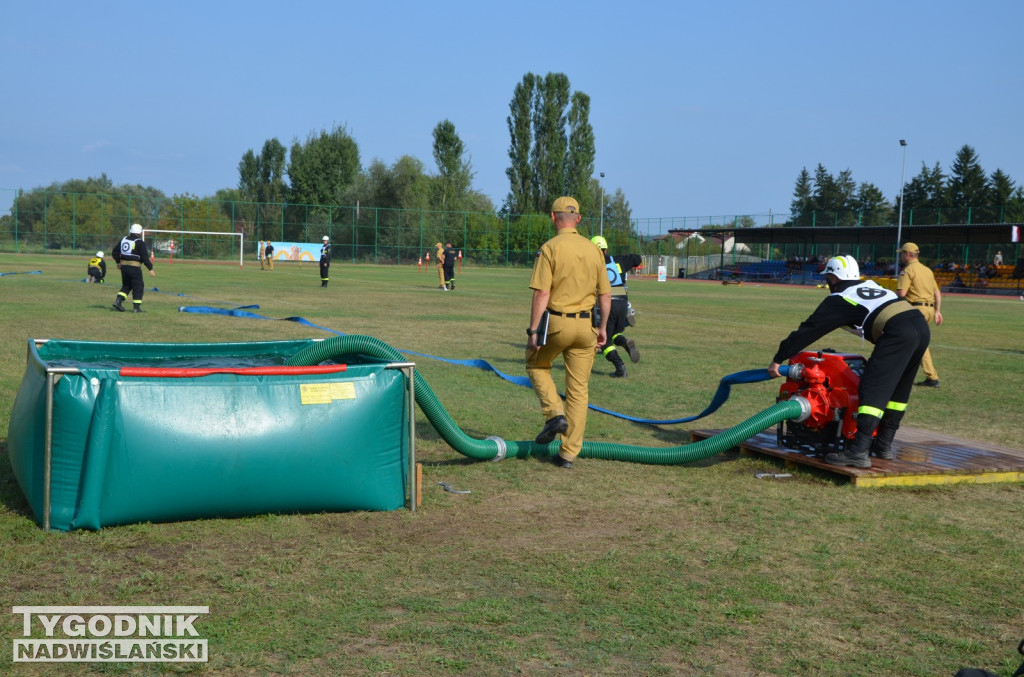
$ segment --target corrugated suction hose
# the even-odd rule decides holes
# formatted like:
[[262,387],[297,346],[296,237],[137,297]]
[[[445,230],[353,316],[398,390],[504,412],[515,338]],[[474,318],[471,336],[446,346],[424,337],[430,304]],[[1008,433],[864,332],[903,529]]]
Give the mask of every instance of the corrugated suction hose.
[[[784,420],[801,418],[805,413],[805,404],[794,398],[776,404],[713,437],[695,443],[673,447],[657,448],[601,442],[584,442],[580,457],[605,459],[648,464],[674,465],[692,462],[713,456],[733,448],[743,441]],[[415,400],[429,421],[445,442],[461,454],[477,460],[500,460],[505,457],[551,456],[557,453],[560,445],[558,441],[543,445],[530,441],[506,441],[496,437],[479,440],[466,435],[450,416],[418,370],[415,374]],[[347,355],[362,355],[376,359],[397,362],[407,361],[402,354],[384,342],[370,336],[346,335],[314,343],[288,359],[286,365],[313,366],[329,360],[342,362]]]

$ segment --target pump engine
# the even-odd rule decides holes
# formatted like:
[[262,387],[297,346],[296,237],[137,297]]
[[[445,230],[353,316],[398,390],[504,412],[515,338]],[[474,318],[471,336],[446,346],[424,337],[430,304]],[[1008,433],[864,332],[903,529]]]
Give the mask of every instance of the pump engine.
[[781,422],[777,427],[778,445],[805,453],[820,455],[833,451],[842,451],[856,433],[856,420],[859,403],[858,388],[867,360],[859,355],[837,353],[829,348],[821,351],[803,351],[790,360],[787,378],[780,388],[777,401],[801,398],[807,404],[804,409],[808,414],[798,419]]

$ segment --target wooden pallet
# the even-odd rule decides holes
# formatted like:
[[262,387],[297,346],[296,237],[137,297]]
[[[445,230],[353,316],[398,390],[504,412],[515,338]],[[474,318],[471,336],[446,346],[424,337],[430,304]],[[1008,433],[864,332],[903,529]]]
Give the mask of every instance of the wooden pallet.
[[[890,461],[871,457],[872,467],[867,470],[826,464],[821,456],[812,456],[778,446],[775,428],[771,428],[739,444],[740,453],[770,456],[783,460],[787,468],[810,468],[845,477],[857,487],[900,486],[915,486],[960,483],[1024,482],[1024,451],[946,435],[904,426],[900,428],[893,443],[894,458]],[[719,430],[699,430],[692,433],[694,440],[705,439],[723,431]]]

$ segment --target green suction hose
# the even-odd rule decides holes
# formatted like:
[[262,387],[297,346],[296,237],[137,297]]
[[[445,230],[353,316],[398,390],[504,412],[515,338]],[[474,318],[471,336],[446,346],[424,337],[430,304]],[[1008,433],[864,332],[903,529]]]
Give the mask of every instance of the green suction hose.
[[[600,442],[584,442],[580,457],[605,459],[650,464],[672,465],[692,462],[713,456],[728,450],[771,426],[788,419],[796,419],[806,415],[805,404],[801,397],[777,403],[714,437],[691,444],[665,448],[656,448]],[[461,454],[479,460],[500,460],[506,457],[550,456],[556,454],[561,443],[538,444],[533,441],[506,441],[497,437],[478,440],[466,435],[450,416],[418,370],[415,374],[415,400],[429,421],[445,442]],[[285,364],[295,366],[310,366],[349,355],[360,355],[396,362],[406,361],[402,354],[384,342],[370,336],[348,335],[313,343],[289,359]]]

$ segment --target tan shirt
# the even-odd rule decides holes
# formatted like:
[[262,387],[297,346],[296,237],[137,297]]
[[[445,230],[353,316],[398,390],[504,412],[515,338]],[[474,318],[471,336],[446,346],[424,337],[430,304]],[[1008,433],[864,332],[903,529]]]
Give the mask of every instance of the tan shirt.
[[900,273],[898,283],[898,289],[906,292],[905,299],[912,303],[934,303],[936,292],[938,288],[934,275],[929,268],[916,259],[906,265]]
[[565,314],[592,310],[599,294],[610,294],[611,289],[605,269],[604,257],[599,248],[573,228],[564,228],[542,246],[535,264],[529,285],[531,289],[550,292],[548,308]]

